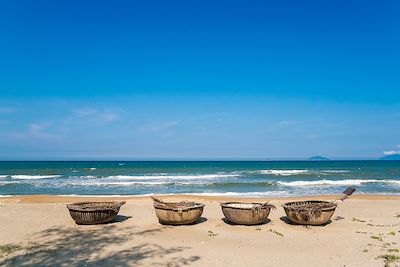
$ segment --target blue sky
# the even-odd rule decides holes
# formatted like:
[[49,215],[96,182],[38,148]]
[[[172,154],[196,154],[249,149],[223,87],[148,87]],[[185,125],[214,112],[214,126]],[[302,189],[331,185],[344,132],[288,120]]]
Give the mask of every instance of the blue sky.
[[0,6],[0,159],[161,158],[302,158],[318,154],[335,158],[371,158],[400,153],[400,50],[400,3],[395,1],[145,1],[1,1]]

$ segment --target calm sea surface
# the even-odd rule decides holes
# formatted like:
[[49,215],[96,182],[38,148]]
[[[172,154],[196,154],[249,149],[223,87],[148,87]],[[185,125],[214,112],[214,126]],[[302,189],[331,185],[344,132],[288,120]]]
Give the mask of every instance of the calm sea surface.
[[165,161],[159,162],[143,161],[139,162],[109,161],[96,161],[74,162],[0,162],[0,195],[25,195],[42,194],[65,195],[136,195],[159,194],[178,194],[182,193],[212,195],[253,196],[258,197],[327,194],[338,194],[348,186],[356,187],[358,193],[366,193],[396,195],[400,194],[400,161],[322,161],[318,162],[308,161],[195,161],[188,162],[180,161],[169,162]]

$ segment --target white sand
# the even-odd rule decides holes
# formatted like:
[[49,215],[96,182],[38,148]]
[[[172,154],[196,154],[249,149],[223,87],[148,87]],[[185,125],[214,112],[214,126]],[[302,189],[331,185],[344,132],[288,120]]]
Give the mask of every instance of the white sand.
[[[400,218],[395,217],[400,211],[400,197],[355,196],[341,204],[332,218],[332,223],[322,227],[307,227],[287,224],[280,219],[286,215],[280,205],[288,199],[272,199],[271,203],[279,207],[271,212],[269,223],[259,226],[236,226],[227,224],[221,220],[223,216],[219,204],[222,198],[214,197],[174,196],[165,197],[166,200],[193,199],[207,204],[202,216],[208,220],[195,225],[174,227],[160,225],[155,215],[150,198],[127,198],[127,203],[121,209],[120,214],[131,218],[118,217],[123,221],[103,225],[85,226],[76,225],[69,215],[64,203],[83,200],[82,198],[39,196],[0,198],[0,244],[4,250],[4,245],[12,244],[22,246],[11,253],[3,253],[1,261],[7,266],[133,266],[314,266],[383,266],[385,261],[377,256],[388,254],[400,256],[396,249],[400,249]],[[400,262],[395,262],[390,266],[399,266]],[[255,201],[266,202],[265,198]],[[329,200],[334,197],[321,197]],[[254,201],[246,198],[241,201]]]

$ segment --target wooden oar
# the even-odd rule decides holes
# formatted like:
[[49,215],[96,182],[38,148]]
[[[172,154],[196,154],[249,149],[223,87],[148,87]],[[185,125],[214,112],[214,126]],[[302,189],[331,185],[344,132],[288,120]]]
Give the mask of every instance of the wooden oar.
[[340,195],[340,196],[333,201],[331,202],[334,203],[335,203],[340,200],[343,201],[353,194],[356,190],[356,189],[349,187]]
[[356,189],[349,187],[347,189],[334,200],[329,202],[330,203],[323,203],[315,205],[317,206],[322,206],[322,207],[327,205],[331,205],[332,204],[337,205],[337,201],[341,200],[342,201],[343,201],[353,194],[356,190]]

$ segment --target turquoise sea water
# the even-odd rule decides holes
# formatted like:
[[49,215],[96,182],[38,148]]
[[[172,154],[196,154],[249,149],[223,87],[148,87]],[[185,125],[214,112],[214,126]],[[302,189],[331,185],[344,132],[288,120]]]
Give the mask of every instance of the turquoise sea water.
[[292,196],[324,194],[337,194],[348,186],[356,187],[358,193],[383,194],[395,195],[400,193],[400,161],[266,161],[163,161],[156,162],[146,161],[96,161],[74,162],[0,162],[0,195],[26,195],[41,194],[64,195],[136,195],[159,194],[177,194],[184,193],[193,194],[247,196],[263,197],[274,196]]

